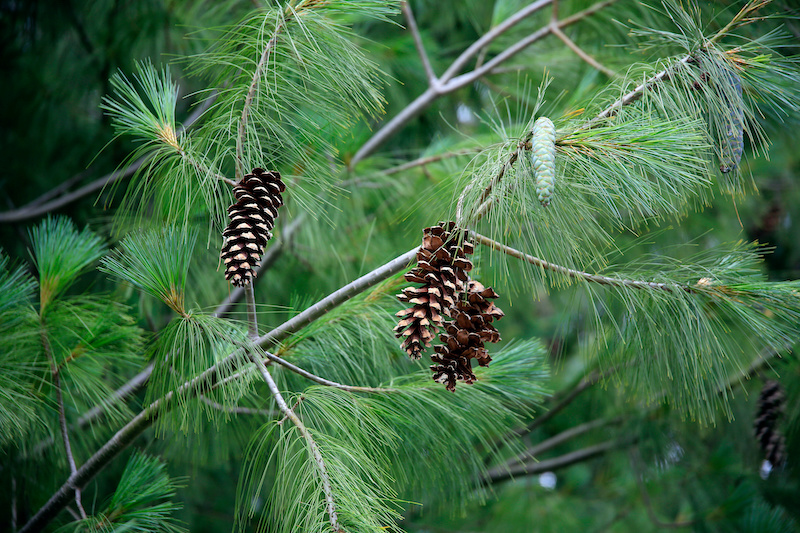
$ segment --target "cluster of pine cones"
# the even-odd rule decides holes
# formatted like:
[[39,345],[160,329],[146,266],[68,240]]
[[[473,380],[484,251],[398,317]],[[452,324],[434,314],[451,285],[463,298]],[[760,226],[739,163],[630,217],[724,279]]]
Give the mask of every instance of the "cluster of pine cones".
[[491,301],[498,297],[494,290],[468,278],[473,263],[466,257],[474,251],[474,245],[467,240],[465,233],[457,228],[454,222],[441,222],[436,226],[424,228],[422,245],[417,254],[417,265],[404,276],[407,282],[422,283],[422,287],[407,287],[397,298],[413,306],[397,313],[400,320],[394,331],[396,336],[403,339],[401,345],[411,358],[419,359],[423,351],[432,344],[435,335],[441,329],[446,330],[439,337],[442,344],[434,347],[436,353],[431,356],[433,379],[444,384],[448,390],[454,391],[458,380],[471,385],[477,378],[471,368],[471,359],[476,359],[481,366],[487,366],[491,360],[484,342],[498,342],[501,336],[491,323],[505,314]]

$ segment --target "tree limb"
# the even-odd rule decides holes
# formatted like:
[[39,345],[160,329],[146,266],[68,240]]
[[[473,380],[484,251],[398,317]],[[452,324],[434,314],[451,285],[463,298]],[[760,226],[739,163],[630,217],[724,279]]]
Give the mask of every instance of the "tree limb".
[[263,351],[264,355],[271,361],[281,365],[294,372],[310,380],[319,384],[351,392],[383,393],[396,392],[396,389],[345,385],[326,379],[311,373],[268,351]]
[[683,291],[689,293],[693,293],[697,291],[690,285],[671,284],[649,281],[635,280],[611,277],[597,274],[593,274],[569,268],[543,260],[497,242],[474,231],[470,231],[470,236],[479,243],[547,270],[566,275],[574,279],[579,279],[589,282],[607,286],[657,290],[668,292]]
[[[66,417],[61,384],[60,380],[59,369],[56,363],[50,342],[44,327],[43,318],[40,333],[42,346],[51,367],[51,373],[56,394],[59,417],[60,430],[71,475],[75,475],[77,468],[71,446]],[[74,486],[74,498],[78,509],[80,513],[80,518],[86,519],[86,514],[81,501],[81,492],[80,487]]]
[[339,524],[335,502],[326,465],[319,449],[311,434],[303,423],[285,401],[263,361],[251,351],[248,355],[259,371],[267,384],[281,411],[297,428],[301,435],[306,441],[317,468],[325,497],[327,514],[333,531],[338,533],[344,531]]
[[598,456],[621,448],[625,448],[636,442],[635,438],[610,440],[553,458],[538,462],[522,464],[509,469],[505,465],[488,470],[482,478],[482,482],[486,484],[498,483],[512,478],[516,476],[523,476],[539,474],[546,472],[553,471],[586,461]]
[[[74,496],[72,486],[82,487],[87,483],[164,413],[171,409],[176,394],[184,396],[191,396],[212,386],[218,379],[219,370],[230,363],[237,354],[231,354],[196,377],[148,405],[123,427],[78,469],[51,497],[37,512],[19,532],[24,533],[40,531],[66,507]],[[263,347],[279,342],[348,300],[355,295],[404,270],[416,255],[418,248],[414,248],[346,285],[256,340]]]
[[423,44],[420,33],[415,20],[410,6],[406,0],[403,0],[400,5],[408,24],[408,28],[411,33],[421,61],[430,87],[435,88],[439,85],[439,81],[436,76],[433,70]]
[[[0,213],[0,223],[10,223],[30,219],[50,212],[60,208],[116,182],[131,176],[147,161],[148,155],[141,157],[122,170],[116,170],[99,178],[75,191],[61,195],[53,200],[44,203],[43,199],[51,197],[53,192],[49,191],[22,207]],[[211,106],[216,97],[215,93],[198,106],[187,118],[175,134],[179,137]],[[71,183],[79,176],[83,176],[83,172],[70,179],[66,183]],[[62,184],[56,188],[64,188]]]

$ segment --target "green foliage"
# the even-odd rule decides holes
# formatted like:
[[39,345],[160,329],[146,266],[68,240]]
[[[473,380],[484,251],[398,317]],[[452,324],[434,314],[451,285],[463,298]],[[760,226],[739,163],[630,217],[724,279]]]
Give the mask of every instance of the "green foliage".
[[67,532],[100,531],[110,533],[134,532],[139,533],[181,533],[187,531],[173,516],[176,510],[181,509],[181,504],[171,501],[179,484],[168,475],[165,464],[156,458],[137,453],[131,456],[116,489],[107,505],[98,513],[83,520],[76,521],[59,528],[59,532]]
[[[53,302],[48,309],[47,321],[39,326],[41,333],[47,340],[47,347],[38,344],[39,361],[48,361],[43,351],[48,350],[61,378],[61,383],[71,412],[78,414],[95,406],[102,405],[108,420],[120,422],[130,415],[130,409],[124,404],[110,401],[114,390],[125,382],[124,376],[142,362],[144,345],[141,331],[135,324],[126,306],[103,298],[76,297]],[[50,409],[56,408],[55,404],[51,404]]]
[[[92,52],[64,70],[99,69],[103,84],[80,85],[85,97],[40,120],[41,99],[67,93],[47,69],[21,93],[35,95],[22,111],[32,133],[52,124],[53,134],[34,137],[42,158],[21,166],[9,155],[10,176],[49,174],[66,130],[89,145],[84,120],[97,121],[97,138],[119,137],[96,161],[140,165],[126,188],[113,225],[127,235],[94,273],[79,279],[105,253],[101,239],[63,218],[48,219],[29,233],[40,278],[39,312],[32,301],[37,285],[0,254],[0,465],[0,512],[30,518],[69,475],[61,427],[65,423],[78,469],[93,479],[83,486],[83,504],[93,517],[68,524],[62,530],[180,531],[174,485],[161,462],[135,454],[118,485],[110,468],[95,476],[124,445],[147,446],[193,477],[180,496],[191,531],[256,528],[262,531],[331,531],[333,509],[345,531],[530,530],[640,531],[663,527],[718,531],[790,531],[797,524],[798,364],[790,350],[799,338],[798,281],[779,282],[764,249],[728,240],[770,241],[779,230],[792,244],[795,196],[790,187],[796,156],[789,147],[779,163],[756,163],[774,133],[800,117],[796,52],[768,1],[643,4],[581,0],[551,4],[512,25],[507,18],[532,2],[285,0],[255,8],[248,2],[166,6],[153,0],[135,13],[164,8],[154,27],[189,16],[198,38],[167,46],[177,32],[169,28],[153,40],[184,57],[169,67],[155,66],[115,40],[119,26],[94,17],[132,9],[100,2],[82,17],[79,9],[63,8],[73,40],[90,49],[104,42],[131,57],[123,64]],[[496,280],[506,318],[497,326],[506,341],[473,385],[459,384],[454,394],[433,382],[426,361],[408,361],[392,334],[402,274],[371,274],[386,281],[360,294],[347,283],[418,243],[421,228],[446,218],[480,234],[471,277]],[[345,299],[273,346],[254,347],[241,321],[198,312],[242,295],[219,274],[216,247],[235,180],[255,166],[279,170],[287,181],[286,207],[252,301],[225,311],[266,329],[293,330],[284,320],[341,286]],[[786,436],[789,461],[759,480],[760,449],[750,435],[758,384],[769,375],[786,383],[788,412],[777,432]],[[550,206],[540,205],[530,156],[533,121],[547,116],[555,123],[555,186]],[[11,10],[34,27],[27,45],[22,32],[10,39],[15,55],[45,39],[61,59],[74,43],[60,33],[51,38],[24,5]],[[179,124],[186,92],[212,105],[187,132]],[[511,52],[520,52],[454,92],[445,85]],[[448,63],[488,31],[502,32],[451,72]],[[377,130],[392,131],[384,153],[362,158],[365,143]],[[245,355],[273,352],[301,371],[271,361],[266,378]],[[755,182],[773,200],[767,217],[757,199],[742,198]],[[521,471],[551,464],[554,489]],[[438,81],[430,83],[414,38],[419,36]],[[137,290],[150,295],[136,316],[118,300],[137,300]],[[797,251],[783,254],[784,271],[795,277]],[[421,34],[400,17],[398,7],[413,9]],[[31,209],[77,184],[77,179],[31,203]],[[79,121],[64,109],[96,109],[101,98],[105,115],[81,112]],[[553,16],[565,22],[560,35],[550,26]],[[0,231],[16,250],[19,235]],[[404,129],[383,130],[395,116]],[[137,320],[153,332],[146,342]]]
[[44,314],[46,307],[71,285],[75,279],[101,257],[105,248],[101,238],[87,229],[79,232],[71,220],[61,217],[47,217],[41,224],[31,230],[30,237],[32,244],[31,254],[39,275],[40,303],[40,314]]
[[[319,446],[329,474],[339,516],[345,528],[357,531],[391,531],[399,504],[398,493],[405,501],[411,498],[434,509],[447,509],[455,513],[462,512],[474,498],[473,494],[486,467],[481,454],[492,455],[509,443],[507,437],[545,392],[540,386],[548,374],[542,346],[534,341],[513,344],[497,354],[490,367],[477,372],[479,380],[473,387],[460,387],[453,394],[431,381],[428,369],[397,377],[382,385],[392,388],[392,392],[368,395],[354,394],[330,387],[312,386],[304,389],[301,395],[288,401],[297,405],[297,411]],[[263,531],[327,531],[329,527],[319,475],[310,449],[286,419],[266,424],[252,440],[239,490],[240,521],[242,526],[263,507]]]
[[224,201],[217,170],[209,164],[202,152],[195,148],[190,137],[182,133],[175,118],[179,87],[172,79],[167,66],[160,72],[148,61],[138,65],[132,82],[120,71],[110,81],[117,98],[105,97],[102,107],[111,118],[118,136],[129,135],[142,142],[129,156],[127,165],[140,158],[144,160],[133,176],[133,184],[126,193],[123,210],[133,213],[135,221],[141,223],[145,214],[143,207],[153,203],[158,207],[157,214],[168,222],[180,222],[186,226],[191,215],[208,210],[218,217],[211,220],[220,223]]
[[[211,316],[198,313],[190,313],[175,318],[161,330],[159,336],[148,347],[147,351],[154,365],[154,369],[147,392],[146,401],[152,402],[169,395],[177,399],[177,408],[168,416],[160,418],[158,422],[160,430],[169,428],[179,432],[198,431],[201,427],[201,417],[204,412],[212,419],[218,419],[221,413],[204,402],[199,402],[191,395],[176,393],[187,388],[187,382],[212,367],[216,368],[217,382],[222,382],[237,370],[244,359],[244,350],[248,343],[245,334],[233,326],[230,322]],[[219,388],[215,397],[225,405],[234,405],[248,388],[248,380],[227,380],[225,386]]]
[[179,314],[186,315],[184,298],[187,273],[197,238],[197,232],[183,227],[169,226],[161,229],[144,231],[127,236],[113,253],[103,258],[101,270],[130,283],[139,289],[162,301]]
[[38,420],[38,399],[34,388],[39,370],[35,361],[31,361],[24,349],[33,339],[34,332],[27,328],[34,319],[35,313],[32,307],[32,302],[36,284],[21,266],[10,270],[9,258],[0,250],[0,350],[4,354],[0,359],[0,445],[4,446],[24,437],[31,424]]

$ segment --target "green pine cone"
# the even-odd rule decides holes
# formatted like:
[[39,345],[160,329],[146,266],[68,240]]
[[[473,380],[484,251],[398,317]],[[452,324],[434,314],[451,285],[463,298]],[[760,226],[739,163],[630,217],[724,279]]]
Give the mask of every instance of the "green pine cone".
[[540,117],[535,122],[533,128],[531,159],[532,165],[534,169],[535,183],[538,199],[543,207],[547,207],[550,203],[554,192],[555,172],[555,141],[556,135],[555,128],[551,120],[545,117]]

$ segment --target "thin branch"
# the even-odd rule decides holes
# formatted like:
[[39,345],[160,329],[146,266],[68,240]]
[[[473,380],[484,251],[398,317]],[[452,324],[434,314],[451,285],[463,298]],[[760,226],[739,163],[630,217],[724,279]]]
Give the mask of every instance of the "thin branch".
[[287,337],[291,334],[299,330],[356,295],[397,273],[403,271],[416,256],[419,247],[416,247],[395,258],[378,268],[339,289],[308,308],[306,310],[260,337],[254,342],[261,347],[265,348]]
[[408,28],[412,35],[416,48],[421,60],[430,87],[435,89],[439,87],[439,82],[433,70],[421,39],[421,35],[418,28],[410,6],[407,1],[403,0],[400,5],[404,15],[408,23]]
[[490,30],[477,40],[456,58],[440,79],[441,83],[446,83],[452,79],[464,66],[470,59],[503,34],[526,18],[552,3],[552,0],[539,0],[521,9]]
[[[59,421],[62,439],[65,449],[66,455],[72,477],[77,471],[76,463],[72,452],[67,423],[58,366],[56,364],[49,339],[44,328],[43,322],[40,334],[43,349],[51,366],[51,372],[56,395],[59,417]],[[81,502],[81,492],[80,487],[74,486],[74,498],[81,518],[85,519],[87,516]]]
[[635,438],[610,440],[553,458],[538,462],[522,464],[512,468],[506,468],[505,465],[489,469],[481,480],[487,484],[497,483],[519,476],[535,475],[560,469],[585,461],[617,449],[625,448],[636,442]]
[[299,418],[287,404],[264,363],[254,353],[250,352],[249,357],[256,366],[264,379],[284,416],[291,420],[307,443],[317,468],[325,497],[327,514],[333,531],[338,533],[344,531],[338,521],[335,502],[326,465],[319,449],[310,432]]
[[342,390],[352,392],[385,393],[397,392],[396,389],[345,385],[326,379],[311,373],[293,364],[282,358],[267,351],[263,352],[269,360],[285,367],[293,372],[321,385],[333,387]]
[[[616,424],[622,421],[622,417],[618,417],[611,419],[600,419],[584,423],[561,432],[535,445],[529,447],[504,462],[504,468],[510,468],[516,465],[522,464],[530,460],[535,460],[536,456],[541,454],[591,430],[611,424]],[[519,430],[512,433],[517,436],[523,435],[528,432],[525,430]],[[487,457],[487,465],[492,457]]]
[[259,81],[265,68],[277,40],[284,28],[287,21],[286,17],[280,19],[270,39],[266,44],[260,58],[252,77],[250,85],[246,94],[241,115],[238,126],[238,134],[236,140],[236,158],[235,162],[236,181],[242,180],[244,173],[244,145],[247,135],[246,129],[250,111]]
[[671,73],[680,66],[686,64],[692,59],[693,55],[687,55],[675,63],[673,63],[627,93],[607,107],[591,120],[580,126],[578,130],[589,129],[605,119],[615,116],[623,107],[631,104],[640,99],[646,90],[649,90],[657,84],[668,78]]
[[[42,199],[52,195],[49,191],[22,207],[0,213],[0,223],[8,223],[22,221],[42,215],[60,208],[116,182],[131,176],[147,161],[149,156],[145,155],[133,162],[122,171],[116,170],[99,178],[75,191],[63,195],[51,201],[44,203]],[[207,99],[192,112],[178,129],[176,133],[179,137],[208,109],[216,98],[216,93]],[[70,178],[67,182],[71,182],[76,178]]]
[[225,406],[211,399],[204,395],[200,395],[200,400],[204,403],[217,410],[228,413],[233,414],[256,415],[260,416],[273,417],[277,415],[277,411],[262,409],[258,409],[236,406]]
[[[540,0],[525,7],[485,34],[475,42],[457,58],[439,79],[439,86],[434,90],[431,86],[407,106],[397,115],[386,123],[367,140],[352,157],[347,166],[352,169],[359,162],[372,153],[390,137],[396,133],[408,122],[424,110],[434,101],[441,96],[457,90],[492,72],[497,66],[551,33],[552,23],[520,40],[484,64],[467,73],[454,77],[468,61],[484,47],[510,28],[531,14],[550,4],[553,0]],[[619,0],[603,0],[557,23],[558,28],[563,28],[590,16]]]
[[250,281],[244,288],[246,299],[247,314],[248,336],[252,339],[258,338],[258,330],[257,315],[254,292],[254,284]]
[[556,447],[574,438],[589,432],[595,429],[614,424],[618,424],[623,420],[621,416],[611,419],[599,419],[577,425],[561,432],[533,446],[528,447],[527,449],[516,456],[506,461],[506,466],[510,467],[516,464],[520,464],[535,458],[539,455]]
[[600,71],[608,77],[612,78],[616,76],[615,72],[609,68],[604,66],[581,48],[564,33],[558,26],[558,24],[553,24],[551,27],[551,32],[557,37],[569,48],[585,62],[594,68]]
[[[143,432],[172,407],[176,394],[185,397],[194,395],[213,386],[218,380],[219,370],[230,363],[238,354],[231,354],[196,377],[148,405],[123,427],[78,469],[50,498],[37,512],[20,531],[20,533],[39,532],[66,507],[74,496],[73,486],[81,487],[87,483]],[[348,284],[283,324],[256,340],[262,347],[279,342],[348,300],[357,293],[364,291],[406,268],[416,255],[418,248],[414,248]]]
[[654,290],[669,292],[682,291],[693,294],[697,290],[690,285],[670,284],[657,282],[636,280],[617,278],[584,272],[559,265],[543,260],[502,244],[471,230],[469,235],[476,241],[493,249],[522,260],[546,270],[566,275],[574,279],[579,279],[589,282],[607,286]]

